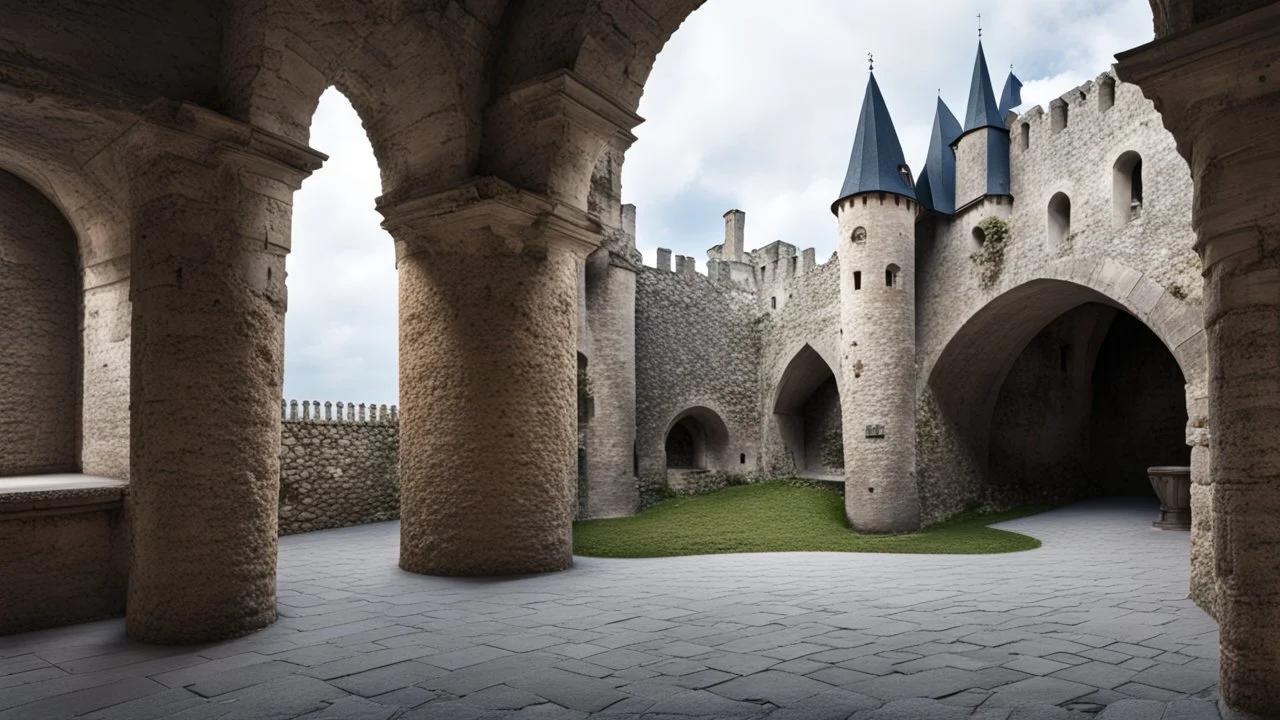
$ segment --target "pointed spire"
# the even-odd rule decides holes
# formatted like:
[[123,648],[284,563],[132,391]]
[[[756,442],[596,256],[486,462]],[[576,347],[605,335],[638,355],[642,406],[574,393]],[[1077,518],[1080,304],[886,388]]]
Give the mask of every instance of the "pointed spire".
[[832,206],[833,214],[839,201],[854,195],[869,192],[888,192],[916,199],[913,183],[895,128],[874,74],[870,73],[845,181],[838,200]]
[[916,193],[920,203],[928,210],[950,215],[955,213],[956,177],[956,159],[952,145],[962,132],[961,125],[939,96],[937,105],[927,160],[916,187]]
[[1010,71],[1003,89],[999,106],[999,110],[1002,118],[1010,111],[1022,104],[1021,94],[1021,90],[1023,86],[1021,82],[1014,74],[1011,66]]
[[996,101],[982,44],[980,40],[975,61],[964,130],[966,132],[982,127],[993,127],[1004,128],[1004,120]]

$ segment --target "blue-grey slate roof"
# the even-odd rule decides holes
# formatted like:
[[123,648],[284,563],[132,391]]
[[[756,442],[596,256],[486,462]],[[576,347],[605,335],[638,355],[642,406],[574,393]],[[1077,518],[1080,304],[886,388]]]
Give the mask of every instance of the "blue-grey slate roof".
[[1004,128],[1004,118],[996,101],[982,45],[980,40],[975,61],[964,130],[966,132],[983,127],[995,127]]
[[952,145],[962,132],[961,125],[939,96],[926,163],[915,188],[919,201],[927,210],[950,215],[955,213],[956,189],[956,158]]
[[916,195],[903,152],[890,115],[873,73],[869,78],[846,177],[839,198],[832,206],[833,214],[839,202],[851,196],[868,192],[889,192],[916,200]]
[[1023,84],[1011,71],[1008,76],[1002,93],[999,105],[999,109],[1002,119],[1008,112],[1022,104],[1021,91]]

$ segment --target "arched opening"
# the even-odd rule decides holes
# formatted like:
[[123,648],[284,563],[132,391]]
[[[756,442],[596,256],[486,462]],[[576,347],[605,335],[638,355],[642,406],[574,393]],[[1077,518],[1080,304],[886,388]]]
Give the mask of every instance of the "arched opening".
[[1113,226],[1118,229],[1123,227],[1141,215],[1143,199],[1142,160],[1138,152],[1128,151],[1119,156],[1113,167]]
[[900,267],[895,264],[890,264],[886,267],[885,276],[885,281],[886,287],[892,288],[896,288],[900,287],[900,281],[899,277],[900,271]]
[[805,345],[794,356],[783,373],[776,390],[773,411],[784,455],[778,464],[789,468],[798,476],[826,479],[843,478],[844,454],[840,395],[834,372],[822,356],[809,345]]
[[726,425],[716,412],[707,407],[693,407],[679,414],[669,427],[665,437],[664,445],[667,488],[677,492],[687,492],[702,487],[700,480],[711,472],[732,472],[738,465],[739,455],[731,452],[729,445],[729,434]]
[[986,232],[979,226],[975,226],[971,232],[971,236],[974,242],[975,248],[981,248],[986,240]]
[[1020,148],[1022,150],[1028,150],[1030,146],[1030,124],[1024,121],[1020,126],[1019,138]]
[[310,127],[310,144],[330,157],[323,167],[306,180],[294,197],[291,251],[286,261],[289,300],[285,326],[284,396],[302,407],[296,416],[291,403],[285,412],[282,433],[288,451],[281,455],[279,521],[282,535],[393,519],[399,516],[398,441],[387,428],[399,421],[392,413],[398,400],[398,342],[397,277],[392,239],[382,228],[374,200],[382,193],[379,166],[358,114],[346,97],[332,86],[321,95]]
[[1064,130],[1068,127],[1069,117],[1069,107],[1067,102],[1060,98],[1050,102],[1051,127],[1052,132],[1056,133]]
[[1064,246],[1070,240],[1071,204],[1069,197],[1065,193],[1059,192],[1052,196],[1049,202],[1047,212],[1047,242],[1050,250],[1056,250]]
[[[965,454],[973,475],[970,501],[1000,507],[1042,502],[1063,502],[1103,495],[1153,496],[1145,468],[1163,465],[1187,465],[1185,379],[1179,362],[1164,341],[1118,302],[1090,288],[1062,281],[1036,280],[1001,295],[973,316],[950,341],[930,373],[929,388],[941,411],[945,431],[936,434],[953,438]],[[954,476],[944,482],[959,484]]]
[[60,211],[42,194],[19,177],[0,170],[0,382],[0,476],[79,472],[79,444],[81,409],[81,298],[77,241],[75,232]]

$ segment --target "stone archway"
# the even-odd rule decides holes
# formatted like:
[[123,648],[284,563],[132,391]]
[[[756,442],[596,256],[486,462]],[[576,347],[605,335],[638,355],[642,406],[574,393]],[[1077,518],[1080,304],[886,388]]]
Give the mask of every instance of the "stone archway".
[[804,344],[792,357],[778,381],[773,394],[772,413],[790,470],[800,476],[843,480],[844,455],[839,383],[833,368],[811,344]]
[[687,492],[701,487],[703,477],[710,473],[725,472],[732,469],[729,431],[719,413],[705,406],[695,406],[678,413],[668,425],[664,437],[664,447],[667,487],[677,492]]
[[78,472],[80,468],[81,383],[81,314],[77,241],[75,233],[62,212],[32,186],[16,176],[0,170],[0,307],[5,308],[0,321],[0,347],[4,350],[0,368],[0,476]]

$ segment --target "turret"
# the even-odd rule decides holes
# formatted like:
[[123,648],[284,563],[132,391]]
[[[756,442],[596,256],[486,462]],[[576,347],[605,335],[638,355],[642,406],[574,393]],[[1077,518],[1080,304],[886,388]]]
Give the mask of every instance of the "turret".
[[915,475],[915,351],[914,230],[917,201],[913,180],[882,94],[873,74],[869,79],[846,178],[839,199],[831,206],[838,219],[841,280],[841,396],[845,459],[846,513],[852,526],[862,533],[907,533],[918,529],[920,513]]
[[1004,122],[1004,116],[997,104],[981,42],[979,42],[974,68],[966,117],[962,133],[954,143],[957,169],[955,202],[959,210],[987,197],[1010,197],[1010,137]]
[[937,104],[927,159],[915,188],[920,205],[927,211],[953,216],[956,209],[956,157],[952,145],[961,134],[961,125],[940,97]]

